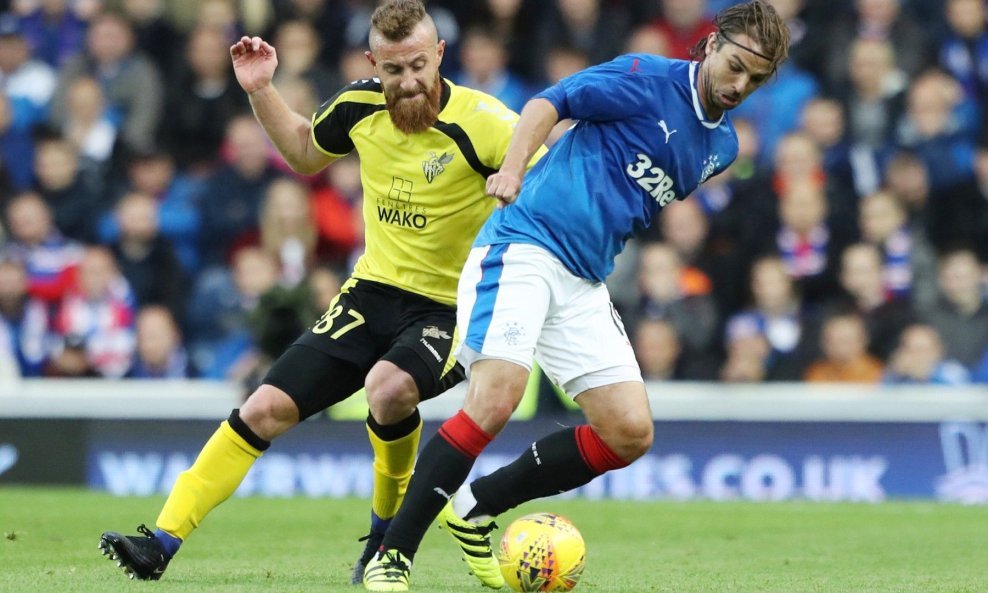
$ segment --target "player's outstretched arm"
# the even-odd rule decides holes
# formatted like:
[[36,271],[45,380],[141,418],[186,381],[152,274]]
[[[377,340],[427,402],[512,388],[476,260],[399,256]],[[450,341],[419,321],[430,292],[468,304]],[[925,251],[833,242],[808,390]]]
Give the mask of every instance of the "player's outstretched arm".
[[535,153],[543,144],[559,118],[555,107],[547,100],[540,98],[531,99],[524,107],[508,147],[504,161],[499,171],[487,179],[487,194],[498,199],[503,206],[514,201],[521,187],[521,181],[528,164]]
[[290,109],[271,82],[278,63],[275,48],[259,37],[244,36],[229,48],[237,81],[248,95],[255,116],[271,140],[290,166],[297,172],[308,175],[317,172],[334,160],[315,147],[311,138],[311,124],[309,120]]

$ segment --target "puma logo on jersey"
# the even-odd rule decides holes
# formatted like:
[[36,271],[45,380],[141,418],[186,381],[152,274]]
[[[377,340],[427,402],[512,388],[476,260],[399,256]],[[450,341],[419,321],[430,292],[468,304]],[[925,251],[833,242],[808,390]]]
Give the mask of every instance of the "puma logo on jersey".
[[446,152],[438,156],[433,152],[429,151],[430,158],[423,162],[423,171],[428,182],[431,183],[437,176],[445,171],[445,165],[449,164],[453,159],[454,155]]
[[657,125],[661,128],[665,135],[665,143],[668,144],[671,135],[677,132],[675,129],[670,131],[667,126],[666,122],[663,120],[659,120]]

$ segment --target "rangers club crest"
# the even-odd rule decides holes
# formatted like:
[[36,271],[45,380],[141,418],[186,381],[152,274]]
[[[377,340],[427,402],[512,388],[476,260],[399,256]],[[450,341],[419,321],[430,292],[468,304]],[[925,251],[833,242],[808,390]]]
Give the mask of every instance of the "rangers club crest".
[[439,174],[443,173],[445,169],[445,165],[449,164],[453,159],[454,154],[444,153],[438,156],[433,152],[429,151],[430,158],[423,162],[423,171],[428,182],[431,183]]

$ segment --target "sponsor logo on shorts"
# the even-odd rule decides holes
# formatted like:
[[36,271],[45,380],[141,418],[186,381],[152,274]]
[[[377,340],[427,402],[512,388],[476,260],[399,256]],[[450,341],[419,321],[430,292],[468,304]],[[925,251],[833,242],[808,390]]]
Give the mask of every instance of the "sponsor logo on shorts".
[[430,344],[429,344],[425,338],[420,338],[420,343],[422,343],[426,348],[435,358],[440,363],[443,359],[439,352]]
[[422,335],[423,338],[445,339],[447,340],[452,339],[450,335],[444,331],[440,330],[437,326],[428,326],[423,328]]

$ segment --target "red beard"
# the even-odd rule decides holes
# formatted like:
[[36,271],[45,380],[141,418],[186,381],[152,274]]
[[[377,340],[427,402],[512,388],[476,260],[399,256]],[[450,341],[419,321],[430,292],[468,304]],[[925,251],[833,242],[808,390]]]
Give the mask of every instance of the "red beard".
[[437,121],[440,109],[441,83],[438,74],[434,83],[429,89],[422,85],[413,93],[403,93],[399,88],[393,93],[385,93],[387,110],[395,127],[407,134],[411,134],[427,130]]

